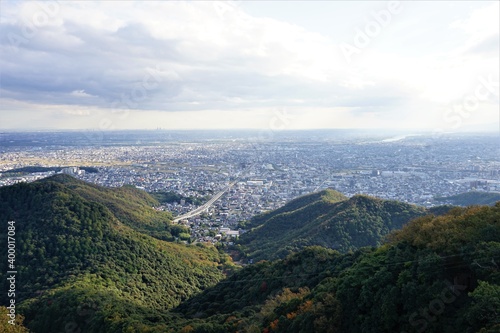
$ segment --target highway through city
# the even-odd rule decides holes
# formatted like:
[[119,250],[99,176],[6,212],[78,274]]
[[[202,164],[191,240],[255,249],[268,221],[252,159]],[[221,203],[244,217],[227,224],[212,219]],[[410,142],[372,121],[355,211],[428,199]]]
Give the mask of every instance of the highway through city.
[[172,223],[177,223],[182,220],[190,218],[201,214],[206,211],[217,201],[229,190],[237,183],[239,179],[249,171],[253,169],[257,164],[257,162],[255,162],[245,170],[235,175],[235,180],[231,182],[222,190],[213,196],[211,199],[201,206],[185,214],[179,216],[174,219]]
[[221,198],[223,194],[227,192],[236,182],[237,181],[235,181],[231,183],[221,191],[214,195],[211,199],[201,206],[187,213],[177,217],[172,221],[177,224],[180,220],[186,219],[199,215],[205,211],[207,211],[215,202]]

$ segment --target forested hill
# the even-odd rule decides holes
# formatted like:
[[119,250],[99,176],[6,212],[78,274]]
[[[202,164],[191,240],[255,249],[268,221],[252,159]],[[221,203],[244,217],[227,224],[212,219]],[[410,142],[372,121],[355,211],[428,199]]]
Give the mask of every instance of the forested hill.
[[[261,262],[246,266],[226,278],[222,271],[232,265],[229,259],[214,248],[201,245],[191,246],[163,241],[138,231],[149,220],[132,220],[133,212],[119,202],[120,194],[127,195],[131,205],[149,211],[150,197],[132,188],[104,189],[63,176],[28,184],[20,184],[0,188],[0,218],[2,222],[0,256],[7,259],[6,232],[7,221],[16,221],[16,312],[33,333],[58,332],[104,333],[139,332],[159,333],[170,332],[212,333],[241,332],[325,333],[334,332],[372,333],[413,332],[444,333],[485,333],[500,332],[500,202],[492,207],[455,208],[443,216],[425,215],[405,224],[402,229],[389,234],[384,244],[376,248],[367,247],[345,253],[319,246],[306,247],[279,260]],[[348,216],[372,216],[366,212],[382,211],[391,216],[391,223],[401,222],[411,214],[424,214],[422,208],[360,196],[347,199],[334,192],[326,191],[296,200],[289,206],[268,214],[275,219],[287,214],[294,215],[303,210],[337,207],[330,220],[343,211],[349,211]],[[27,332],[20,326],[10,327],[4,319],[0,324],[0,331]],[[6,315],[7,293],[0,294],[0,313]],[[7,260],[2,260],[0,270],[7,272]],[[371,219],[384,222],[385,214]],[[8,290],[5,278],[0,287]],[[120,216],[132,218],[125,224]]]
[[107,207],[120,222],[136,230],[150,235],[160,239],[172,241],[181,232],[187,231],[179,226],[170,224],[172,217],[171,213],[167,212],[162,212],[152,209],[152,206],[159,206],[159,202],[146,192],[138,189],[131,185],[127,185],[117,188],[108,188],[85,182],[64,174],[60,174],[40,180],[39,183],[54,182],[59,183],[79,196],[92,202],[99,203]]
[[402,230],[391,233],[387,243],[377,248],[366,248],[346,254],[317,246],[306,248],[283,259],[272,262],[264,261],[246,267],[231,277],[180,305],[176,310],[181,316],[171,323],[172,331],[199,332],[275,332],[289,333],[300,332],[329,333],[333,332],[370,333],[418,332],[435,333],[491,333],[500,331],[500,202],[493,207],[455,208],[445,215],[420,217],[404,226]]
[[435,198],[436,201],[441,202],[448,202],[454,205],[462,206],[479,205],[493,205],[500,200],[500,193],[492,192],[482,192],[473,191],[459,194],[447,197],[439,197]]
[[239,242],[249,258],[256,260],[281,258],[306,246],[318,245],[344,252],[366,246],[377,246],[390,231],[400,228],[412,219],[430,213],[426,208],[395,201],[383,200],[362,195],[357,195],[349,199],[334,190],[325,190],[320,192],[307,195],[292,201],[280,209],[257,216],[243,226],[250,230],[241,236]]
[[[169,217],[153,210],[149,205],[154,203],[148,195],[132,188],[107,189],[81,182],[63,175],[28,184],[24,183],[0,188],[0,222],[2,220],[0,258],[7,258],[7,221],[15,221],[17,287],[16,298],[18,311],[26,317],[27,326],[35,332],[66,332],[69,326],[84,332],[122,332],[126,326],[135,332],[148,323],[161,321],[166,311],[192,295],[214,284],[224,277],[223,271],[230,262],[226,255],[221,255],[214,247],[192,246],[163,241],[138,231],[143,229],[166,236],[172,231],[168,223]],[[0,295],[0,305],[6,305],[8,300],[6,292]],[[7,273],[7,260],[0,260],[0,270]],[[1,290],[7,290],[7,279],[2,279]]]

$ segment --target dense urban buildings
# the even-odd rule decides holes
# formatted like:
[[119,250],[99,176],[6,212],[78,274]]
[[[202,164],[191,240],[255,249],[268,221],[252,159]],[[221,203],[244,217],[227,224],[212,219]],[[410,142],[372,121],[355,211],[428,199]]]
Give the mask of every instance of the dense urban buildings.
[[[67,135],[60,133],[53,137],[48,133],[39,133],[37,140],[28,140],[12,133],[3,133],[0,158],[1,186],[23,181],[32,181],[59,172],[70,174],[80,179],[104,186],[115,187],[130,184],[150,192],[172,192],[184,198],[199,198],[198,202],[205,202],[219,194],[201,213],[177,222],[191,225],[194,239],[213,240],[225,235],[235,236],[238,223],[262,212],[278,208],[293,198],[326,188],[332,188],[347,195],[364,194],[426,206],[441,204],[433,199],[471,191],[500,192],[500,165],[498,135],[465,135],[388,137],[359,135],[355,137],[338,135],[310,136],[316,132],[280,134],[270,139],[261,140],[243,135],[211,135],[194,132],[164,139],[166,133],[152,131],[147,134],[131,132],[132,138],[127,141],[112,136],[103,142],[86,142],[72,132]],[[171,211],[176,216],[182,216],[198,207],[183,199],[156,208]],[[11,172],[27,166],[60,167],[46,172]],[[94,167],[99,172],[85,172],[84,167]]]

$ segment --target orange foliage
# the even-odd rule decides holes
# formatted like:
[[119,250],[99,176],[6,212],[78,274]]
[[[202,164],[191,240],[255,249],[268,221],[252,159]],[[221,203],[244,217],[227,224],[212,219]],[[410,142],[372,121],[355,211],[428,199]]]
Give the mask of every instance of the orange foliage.
[[313,304],[312,300],[308,300],[299,307],[299,313],[304,313],[310,311],[313,305]]
[[278,328],[279,320],[277,319],[273,321],[270,325],[270,327],[273,331],[277,329]]
[[195,329],[190,325],[186,325],[188,326],[183,327],[181,331],[181,333],[188,333],[193,331]]

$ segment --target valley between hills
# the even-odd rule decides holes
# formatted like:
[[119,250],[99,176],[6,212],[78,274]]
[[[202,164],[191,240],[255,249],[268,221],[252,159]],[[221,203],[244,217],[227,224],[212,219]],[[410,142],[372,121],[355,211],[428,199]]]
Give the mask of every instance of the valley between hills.
[[[17,270],[15,296],[16,326],[1,321],[1,332],[333,332],[498,332],[500,301],[500,204],[462,208],[447,206],[428,208],[361,195],[349,198],[332,190],[325,190],[294,199],[279,209],[256,216],[239,226],[246,230],[231,248],[200,243],[190,244],[180,241],[181,234],[189,234],[188,228],[172,222],[172,214],[151,208],[161,203],[147,193],[132,186],[107,188],[87,183],[66,175],[58,175],[31,183],[0,187],[0,221],[15,221],[16,265]],[[1,297],[2,316],[8,316],[11,306],[6,292]],[[228,253],[248,263],[242,266],[235,263]],[[2,280],[2,290],[9,290],[9,279]],[[2,258],[8,257],[7,246],[1,246]],[[7,238],[9,228],[3,227],[2,242]],[[2,272],[9,271],[6,260],[1,262]]]

